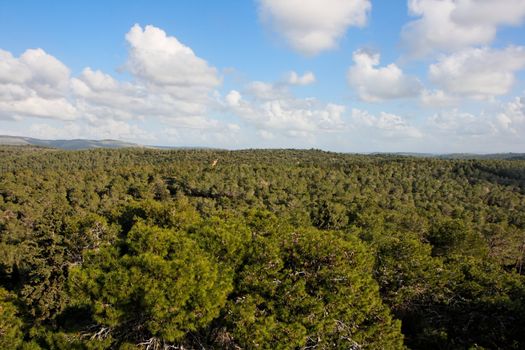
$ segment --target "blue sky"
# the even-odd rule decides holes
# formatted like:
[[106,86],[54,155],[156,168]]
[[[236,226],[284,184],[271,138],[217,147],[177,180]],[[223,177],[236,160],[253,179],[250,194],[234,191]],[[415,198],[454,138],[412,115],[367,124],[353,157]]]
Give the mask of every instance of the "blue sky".
[[525,0],[352,0],[156,1],[0,1],[0,133],[45,138],[112,138],[152,145],[205,146],[231,148],[317,148],[347,152],[403,151],[422,152],[525,152]]

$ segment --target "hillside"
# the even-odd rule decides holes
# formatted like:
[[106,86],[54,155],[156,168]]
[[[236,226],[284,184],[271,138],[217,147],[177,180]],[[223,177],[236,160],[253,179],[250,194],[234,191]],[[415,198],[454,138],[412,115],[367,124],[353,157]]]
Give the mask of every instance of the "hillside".
[[141,145],[114,140],[90,140],[82,139],[60,140],[45,140],[26,137],[0,135],[0,145],[15,145],[19,146],[24,145],[57,148],[67,150],[75,150],[99,148],[117,148],[138,147],[142,147]]

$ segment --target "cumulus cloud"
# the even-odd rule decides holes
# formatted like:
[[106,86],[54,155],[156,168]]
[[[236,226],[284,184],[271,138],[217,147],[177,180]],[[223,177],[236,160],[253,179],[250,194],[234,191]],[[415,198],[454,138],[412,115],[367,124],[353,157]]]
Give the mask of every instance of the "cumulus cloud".
[[[211,66],[176,38],[155,27],[134,25],[125,37],[129,45],[128,59],[124,67],[131,75],[131,79],[121,80],[101,71],[85,68],[77,77],[70,77],[70,70],[61,62],[41,49],[29,49],[18,58],[6,51],[0,50],[0,118],[7,119],[30,117],[49,118],[61,120],[79,120],[77,125],[85,125],[79,131],[87,135],[99,133],[99,137],[118,137],[125,138],[138,137],[145,139],[146,135],[130,122],[134,120],[153,120],[167,124],[171,128],[209,130],[233,130],[229,125],[208,117],[208,111],[218,105],[216,88],[222,83],[216,68]],[[71,136],[76,135],[74,127],[68,124],[68,129],[46,129],[49,135],[57,135],[62,132]]]
[[118,81],[109,75],[97,70],[95,71],[88,67],[84,69],[80,75],[71,80],[72,91],[76,98],[77,106],[83,110],[83,114],[89,118],[95,118],[99,115],[104,115],[108,118],[119,119],[130,119],[143,117],[143,114],[135,115],[136,107],[144,104],[144,94],[141,95],[137,86],[130,82],[122,82]]
[[19,84],[30,79],[31,77],[31,73],[29,69],[21,60],[16,58],[9,52],[4,50],[0,50],[0,83],[5,84],[10,83]]
[[236,108],[240,106],[242,98],[242,96],[239,91],[233,90],[227,94],[225,99],[228,106]]
[[128,60],[126,67],[136,76],[150,83],[169,86],[214,88],[220,84],[220,80],[217,74],[217,69],[208,65],[206,61],[195,55],[192,49],[180,42],[176,37],[168,36],[162,29],[149,25],[143,28],[136,23],[125,36],[130,48]]
[[421,94],[421,103],[426,106],[433,107],[449,107],[454,105],[458,103],[458,99],[457,98],[446,93],[442,90],[430,90],[424,89]]
[[37,96],[29,96],[20,100],[0,101],[0,116],[4,116],[6,118],[18,118],[27,116],[63,120],[73,120],[77,118],[77,109],[67,100],[63,98],[52,99],[48,99]]
[[259,0],[261,19],[271,25],[278,33],[282,35],[290,46],[295,50],[303,54],[312,55],[334,48],[350,26],[361,27],[366,25],[371,6],[370,0]]
[[61,97],[68,87],[68,81],[70,73],[69,69],[64,64],[54,57],[48,54],[43,49],[31,49],[24,52],[19,59],[20,63],[26,66],[30,73],[30,78],[25,82],[41,96],[46,97]]
[[520,25],[525,18],[525,2],[520,0],[408,0],[409,11],[411,15],[419,18],[408,23],[402,30],[402,43],[414,57],[424,56],[436,51],[453,51],[472,46],[485,45],[490,44],[495,37],[499,26],[506,25]]
[[9,52],[0,49],[0,118],[17,118],[29,116],[36,117],[66,120],[76,119],[77,115],[76,107],[67,99],[67,93],[69,86],[69,69],[61,62],[41,49],[28,49],[19,58],[15,57]]
[[349,68],[347,77],[349,85],[355,89],[362,100],[370,102],[375,102],[390,99],[409,97],[417,95],[421,89],[421,84],[416,78],[405,75],[401,69],[395,64],[390,64],[384,67],[378,67],[380,63],[380,54],[373,54],[360,50],[353,53],[353,58],[354,64]]
[[[162,30],[150,25],[143,28],[136,23],[126,35],[126,39],[129,44],[129,56],[125,66],[133,75],[136,79],[132,88],[126,87],[126,94],[134,100],[135,114],[145,114],[161,115],[169,119],[192,116],[201,118],[215,102],[214,91],[221,83],[217,69],[195,54],[191,48],[183,44],[175,36],[169,36]],[[136,101],[137,96],[142,100]]]
[[389,113],[381,112],[378,117],[368,112],[358,109],[352,109],[351,117],[353,122],[354,127],[362,128],[363,127],[368,128],[380,133],[382,137],[395,138],[421,138],[423,135],[419,129],[413,126],[401,116]]
[[502,50],[483,48],[471,48],[463,50],[448,56],[441,57],[437,63],[431,65],[429,69],[429,77],[431,81],[442,89],[451,94],[480,98],[484,98],[507,94],[513,87],[515,80],[515,72],[525,67],[525,48],[512,46]]
[[457,109],[454,109],[449,111],[443,111],[433,115],[428,119],[428,123],[433,130],[443,133],[448,136],[457,135],[462,137],[467,136],[486,136],[495,132],[496,131],[491,121],[487,117],[482,114],[480,117],[473,114],[461,111]]
[[316,79],[315,75],[311,72],[307,72],[302,75],[300,75],[294,71],[292,71],[285,75],[284,79],[275,83],[271,83],[260,81],[253,81],[247,85],[246,92],[251,96],[259,100],[277,100],[283,98],[291,98],[292,95],[290,91],[290,86],[305,86],[314,83]]
[[497,115],[496,120],[496,124],[503,132],[507,132],[513,135],[522,139],[525,137],[525,98],[521,97],[522,98],[517,97],[512,101],[507,103],[503,106],[502,111]]
[[513,26],[520,25],[525,18],[525,3],[521,0],[457,0],[455,9],[452,14],[452,21],[465,25],[480,24],[496,26],[501,25],[508,25]]
[[[297,98],[288,93],[280,95],[274,91],[270,94],[261,94],[249,87],[247,91],[247,97],[243,96],[239,91],[233,90],[225,97],[227,107],[235,114],[258,129],[260,135],[266,139],[272,138],[275,132],[289,136],[308,136],[320,132],[334,132],[344,128],[344,123],[342,117],[345,111],[345,107],[340,105],[330,103],[324,104],[313,98]],[[274,85],[265,83],[268,89]]]
[[218,105],[216,88],[222,83],[217,69],[195,54],[192,49],[182,43],[176,38],[168,35],[162,30],[153,26],[142,27],[135,24],[125,36],[129,46],[128,59],[124,67],[132,74],[133,81],[120,81],[103,72],[87,68],[77,77],[72,80],[71,86],[77,100],[78,107],[91,124],[98,124],[103,116],[120,123],[128,120],[141,120],[148,121],[154,119],[167,125],[162,136],[172,138],[176,135],[193,135],[196,140],[206,140],[205,134],[227,134],[229,138],[239,128],[237,124],[227,123],[208,117],[209,112]]
[[298,85],[303,86],[312,84],[316,82],[316,78],[314,74],[311,72],[306,72],[302,75],[300,75],[294,71],[290,71],[292,72],[289,72],[286,79],[286,83],[290,85]]
[[458,150],[471,148],[473,146],[478,148],[483,147],[477,142],[473,142],[473,139],[482,141],[486,151],[492,152],[513,150],[518,151],[525,145],[525,104],[523,98],[518,97],[508,102],[500,103],[494,110],[475,113],[466,112],[456,109],[440,111],[427,119],[427,126],[429,133],[441,139],[458,144]]
[[102,115],[120,120],[133,119],[160,118],[167,121],[182,123],[183,119],[187,120],[192,118],[201,120],[212,102],[211,90],[203,96],[199,94],[195,95],[190,94],[183,96],[173,96],[172,92],[139,81],[127,82],[117,80],[105,73],[87,68],[77,77],[72,79],[71,85],[77,101],[77,105],[86,117]]
[[40,95],[47,97],[52,97],[61,96],[67,86],[70,72],[68,68],[61,62],[41,49],[28,49],[17,59],[9,52],[0,49],[0,84],[14,84],[27,86]]
[[259,81],[255,81],[250,83],[249,83],[246,89],[247,93],[252,96],[258,100],[266,100],[264,101],[273,100],[277,100],[284,97],[290,97],[290,92],[286,84],[279,83],[275,84]]

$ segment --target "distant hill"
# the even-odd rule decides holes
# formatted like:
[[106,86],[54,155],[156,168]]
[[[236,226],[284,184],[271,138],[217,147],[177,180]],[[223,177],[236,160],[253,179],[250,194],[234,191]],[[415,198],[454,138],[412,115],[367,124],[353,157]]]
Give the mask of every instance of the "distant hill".
[[489,159],[512,160],[525,160],[525,153],[509,153],[487,154],[474,154],[459,153],[455,154],[440,155],[439,158],[452,159],[468,160],[469,159]]
[[23,145],[56,148],[68,150],[77,150],[99,148],[118,148],[139,147],[143,147],[142,145],[114,140],[89,140],[83,139],[61,140],[45,140],[26,137],[0,135],[0,145],[4,145],[23,146]]
[[376,152],[369,155],[386,156],[416,157],[419,158],[436,158],[440,159],[461,160],[525,160],[525,153],[506,153],[484,154],[459,153],[443,154],[419,153],[403,152],[388,153]]
[[[156,146],[147,146],[139,144],[108,139],[104,140],[73,139],[71,140],[45,140],[28,137],[3,135],[0,135],[0,145],[23,146],[32,146],[54,148],[68,150],[78,150],[100,148],[119,148],[142,147],[171,150],[175,149],[182,150],[224,150],[224,149],[205,147]],[[485,159],[514,160],[525,160],[525,153],[509,153],[487,154],[476,154],[464,153],[442,154],[423,153],[411,152],[375,152],[368,154],[372,156],[384,156],[407,157],[448,159],[463,160],[474,159],[478,160]]]

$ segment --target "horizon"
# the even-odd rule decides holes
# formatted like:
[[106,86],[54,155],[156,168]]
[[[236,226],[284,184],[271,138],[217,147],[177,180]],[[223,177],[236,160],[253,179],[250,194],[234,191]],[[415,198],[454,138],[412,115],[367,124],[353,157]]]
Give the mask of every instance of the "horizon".
[[470,154],[525,153],[525,0],[399,0],[384,2],[373,0],[257,0],[237,3],[204,1],[180,2],[138,0],[128,4],[117,1],[81,1],[67,3],[56,0],[0,2],[0,134],[51,140],[115,140],[159,147],[193,147],[228,149],[318,149],[331,152],[365,154],[369,153]]
[[[224,148],[204,146],[177,146],[133,143],[133,142],[116,139],[100,139],[80,138],[66,139],[68,138],[58,139],[53,139],[35,138],[27,136],[5,135],[0,134],[0,146],[34,146],[45,147],[37,144],[18,145],[2,143],[1,137],[14,138],[31,139],[39,141],[62,141],[66,142],[70,141],[103,142],[110,141],[125,144],[130,144],[133,146],[111,147],[107,149],[138,148],[148,148],[162,150],[185,149],[196,149],[233,152],[240,151],[276,151],[280,150],[303,151],[315,151],[338,154],[372,156],[375,155],[423,156],[429,156],[433,157],[463,155],[468,156],[487,156],[510,155],[524,156],[525,152],[503,152],[487,153],[465,152],[454,152],[446,153],[399,151],[398,152],[380,151],[366,151],[362,152],[344,151],[336,151],[320,148],[269,147],[265,148],[250,147],[244,148]],[[70,149],[56,146],[46,146],[48,147],[67,151],[74,150],[104,149],[102,146]]]

